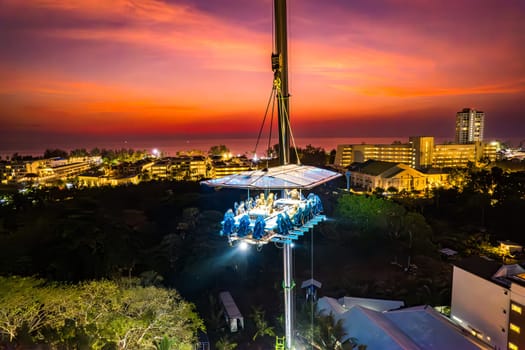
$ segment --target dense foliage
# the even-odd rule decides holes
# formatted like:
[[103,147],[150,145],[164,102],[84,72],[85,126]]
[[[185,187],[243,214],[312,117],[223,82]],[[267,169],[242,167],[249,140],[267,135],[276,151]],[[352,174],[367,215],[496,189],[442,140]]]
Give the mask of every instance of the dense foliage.
[[[190,182],[159,182],[153,181],[136,186],[79,190],[42,189],[19,192],[15,189],[4,189],[0,210],[0,274],[37,275],[47,279],[75,282],[97,279],[117,279],[123,276],[141,277],[145,284],[164,283],[175,287],[186,297],[197,303],[206,319],[211,342],[224,349],[236,344],[270,343],[270,329],[281,335],[278,322],[266,322],[265,316],[254,312],[246,321],[246,334],[225,336],[223,317],[207,298],[225,289],[231,290],[242,312],[247,316],[252,305],[260,305],[271,321],[282,311],[281,296],[282,260],[279,249],[270,244],[260,253],[239,254],[234,248],[228,250],[226,240],[218,235],[223,214],[227,208],[247,194],[243,191],[213,191]],[[451,266],[438,255],[438,248],[447,247],[458,250],[461,255],[477,254],[498,239],[512,239],[522,244],[522,214],[525,209],[525,173],[510,173],[493,170],[464,169],[453,172],[454,188],[436,190],[424,197],[415,197],[407,193],[381,193],[355,196],[339,189],[344,183],[321,186],[314,191],[321,196],[329,220],[315,227],[314,234],[307,233],[294,250],[296,282],[313,277],[323,282],[322,295],[373,297],[404,300],[407,305],[447,305],[450,301]],[[89,341],[88,329],[77,333],[64,326],[61,335],[37,318],[17,328],[15,339],[26,334],[37,341],[44,336],[47,342]],[[36,284],[41,292],[53,287],[37,279]],[[103,336],[114,344],[119,343],[112,334]],[[21,293],[20,299],[31,300],[32,296]],[[54,285],[64,291],[68,285]],[[28,318],[35,309],[27,308]],[[4,339],[10,339],[6,329]]]
[[373,196],[363,196],[348,194],[339,197],[336,214],[339,219],[339,225],[343,227],[347,227],[350,231],[346,238],[358,236],[368,240],[373,240],[383,246],[389,247],[393,244],[388,244],[388,241],[393,242],[397,242],[400,246],[404,245],[410,250],[414,249],[420,254],[432,254],[435,249],[431,242],[432,234],[432,230],[422,215],[416,212],[406,210],[405,207],[393,201]]
[[23,193],[14,193],[8,205],[0,207],[0,246],[7,248],[0,255],[0,272],[7,274],[30,275],[36,274],[52,280],[78,281],[87,279],[112,278],[153,270],[165,276],[183,268],[181,261],[192,255],[192,242],[202,235],[218,231],[221,215],[205,209],[214,203],[213,193],[201,195],[211,200],[204,202],[199,194],[199,185],[194,183],[160,183],[150,182],[139,186],[77,190],[42,189]]
[[37,343],[47,344],[54,348],[81,348],[86,346],[92,349],[153,349],[160,344],[165,336],[171,341],[172,349],[193,349],[197,330],[203,329],[203,324],[194,310],[193,305],[183,300],[175,290],[140,285],[137,280],[121,280],[117,282],[107,280],[97,281],[88,281],[73,285],[47,283],[43,280],[29,277],[0,277],[0,339],[11,342],[28,338]]

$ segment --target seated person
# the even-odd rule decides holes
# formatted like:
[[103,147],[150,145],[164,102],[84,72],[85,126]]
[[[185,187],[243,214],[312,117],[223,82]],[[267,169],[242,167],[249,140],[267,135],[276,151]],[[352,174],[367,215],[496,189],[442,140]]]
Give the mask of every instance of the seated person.
[[256,208],[258,208],[262,207],[266,205],[266,201],[264,195],[264,193],[261,193],[257,199],[255,204]]
[[271,211],[273,210],[274,198],[274,194],[271,192],[270,192],[267,199],[266,204],[268,208],[269,211]]
[[287,191],[287,193],[289,198],[295,200],[300,200],[300,194],[298,190],[297,189],[293,189],[289,191]]
[[237,208],[236,213],[237,216],[243,214],[244,214],[245,211],[244,202],[241,201]]

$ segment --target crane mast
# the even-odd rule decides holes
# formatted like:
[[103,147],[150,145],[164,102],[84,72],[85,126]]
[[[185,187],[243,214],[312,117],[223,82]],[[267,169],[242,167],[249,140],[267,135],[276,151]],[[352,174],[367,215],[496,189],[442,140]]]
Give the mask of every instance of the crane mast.
[[[274,32],[275,41],[274,46],[275,52],[272,53],[272,69],[274,72],[274,86],[277,92],[278,112],[279,152],[279,159],[280,165],[286,165],[290,163],[290,125],[289,102],[288,73],[287,32],[287,15],[286,0],[274,0],[274,12],[275,16],[274,21],[275,25]],[[293,252],[291,244],[283,244],[283,279],[284,301],[285,340],[286,349],[292,349],[294,341],[294,321],[295,317],[293,269],[292,261],[293,257]]]
[[272,53],[272,69],[274,72],[274,86],[277,92],[278,110],[279,145],[280,149],[279,155],[280,165],[286,165],[290,163],[290,149],[289,98],[288,75],[287,31],[287,17],[286,0],[274,0],[275,27],[273,28],[275,40],[274,47],[275,52]]

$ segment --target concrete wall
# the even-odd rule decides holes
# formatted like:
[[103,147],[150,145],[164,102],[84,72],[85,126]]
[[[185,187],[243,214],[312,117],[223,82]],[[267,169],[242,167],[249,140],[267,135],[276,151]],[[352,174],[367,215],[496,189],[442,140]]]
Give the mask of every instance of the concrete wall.
[[475,330],[480,333],[477,337],[494,346],[496,350],[507,349],[508,327],[508,319],[510,300],[510,291],[503,287],[454,266],[453,275],[451,317],[465,328],[469,330]]

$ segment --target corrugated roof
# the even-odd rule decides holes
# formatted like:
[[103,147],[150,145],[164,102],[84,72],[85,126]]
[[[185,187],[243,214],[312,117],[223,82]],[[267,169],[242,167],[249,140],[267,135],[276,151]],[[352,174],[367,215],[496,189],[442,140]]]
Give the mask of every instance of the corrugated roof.
[[338,299],[338,302],[346,308],[349,309],[356,305],[360,305],[369,309],[381,312],[400,308],[405,306],[404,301],[394,300],[377,299],[367,298],[348,297],[345,297]]
[[321,314],[333,314],[336,320],[342,320],[346,335],[340,340],[343,342],[352,337],[357,338],[357,344],[366,344],[369,349],[430,349],[459,349],[466,350],[485,349],[485,347],[463,333],[461,329],[432,308],[426,305],[383,312],[374,311],[356,303],[348,310],[344,308],[333,298],[323,297],[318,300],[318,309]]
[[480,344],[472,338],[463,336],[463,330],[428,305],[414,307],[391,311],[383,314],[389,319],[403,332],[406,334],[420,346],[425,349],[431,350],[450,349],[480,349]]

